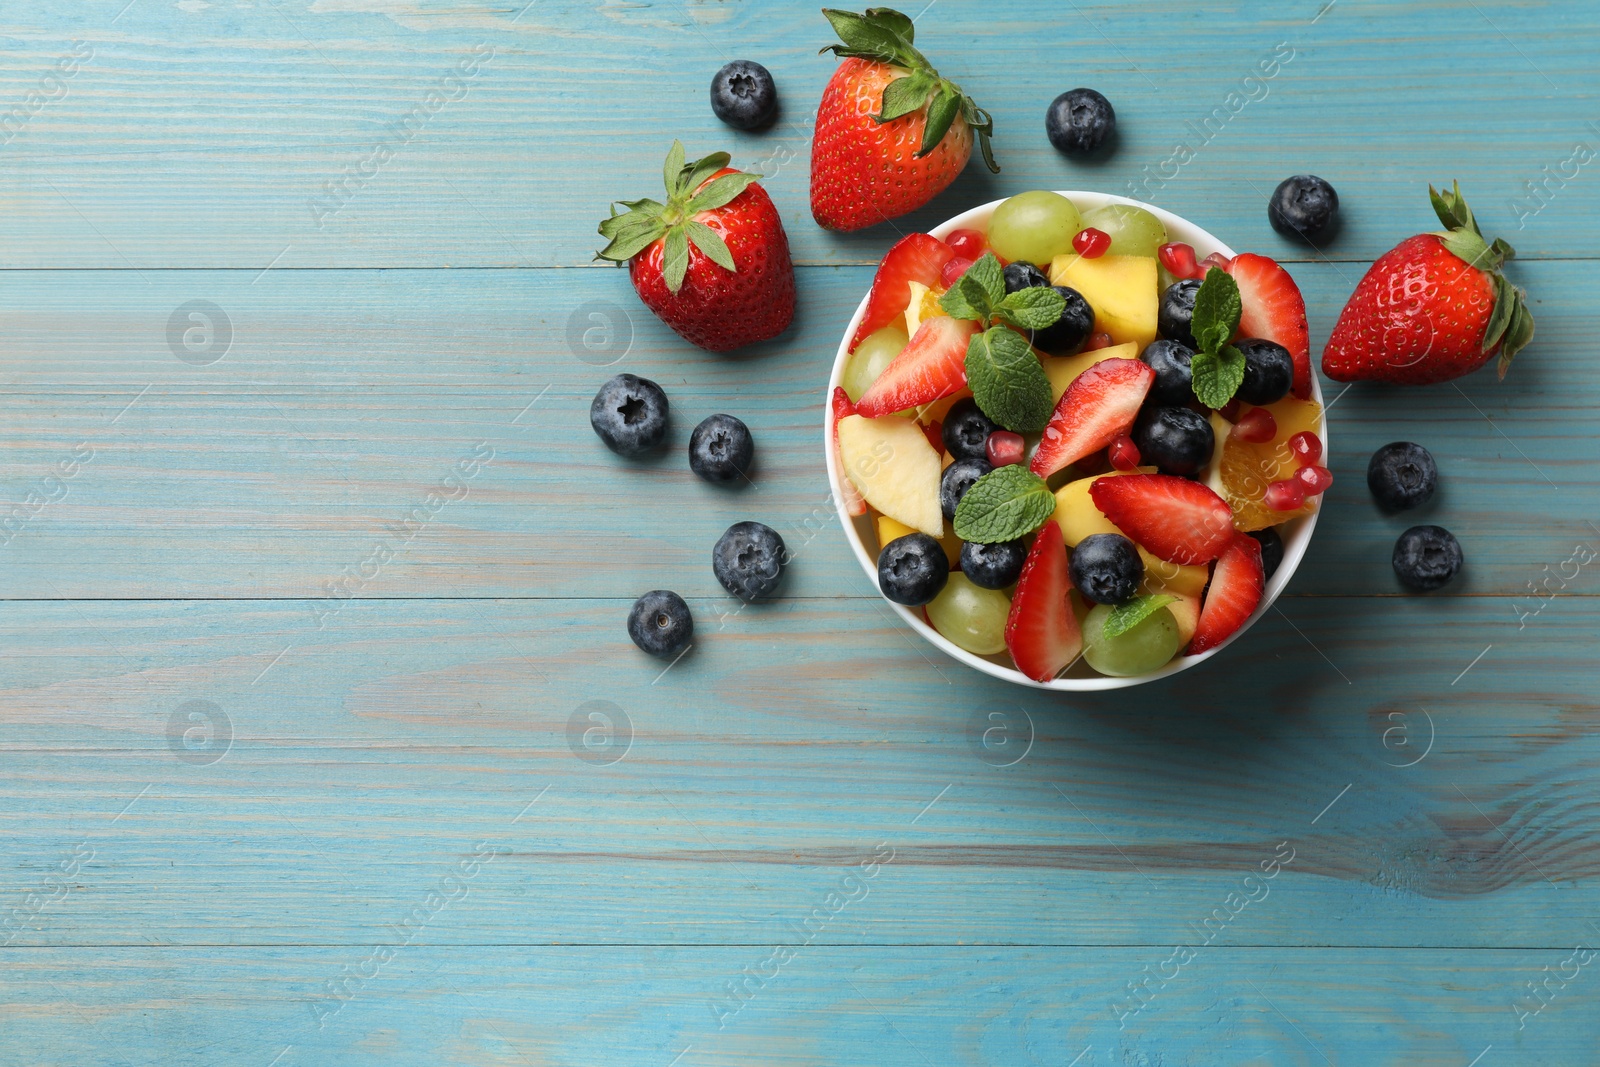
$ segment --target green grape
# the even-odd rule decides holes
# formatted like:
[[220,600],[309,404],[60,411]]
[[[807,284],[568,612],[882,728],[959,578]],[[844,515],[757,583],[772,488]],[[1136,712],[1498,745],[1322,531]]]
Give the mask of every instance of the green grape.
[[1179,651],[1179,635],[1175,619],[1167,608],[1160,608],[1131,629],[1113,638],[1105,638],[1102,631],[1113,609],[1105,605],[1096,605],[1083,620],[1084,659],[1099,673],[1115,677],[1130,677],[1150,673],[1165,665]]
[[841,384],[852,402],[857,402],[887,366],[907,345],[909,339],[902,320],[896,320],[865,337],[849,357],[842,375]]
[[1021,193],[1003,202],[992,215],[987,235],[991,247],[997,256],[1012,262],[1021,260],[1035,265],[1047,272],[1051,259],[1058,255],[1073,251],[1072,239],[1083,226],[1078,210],[1071,201],[1054,192],[1040,190]]
[[1156,257],[1159,246],[1167,242],[1165,227],[1156,216],[1141,208],[1120,204],[1108,204],[1083,214],[1082,226],[1100,229],[1112,238],[1106,254]]
[[1003,591],[986,589],[975,585],[960,572],[951,572],[945,588],[926,607],[928,618],[938,632],[961,648],[979,655],[992,655],[1005,650],[1005,627],[1010,609],[1010,599]]

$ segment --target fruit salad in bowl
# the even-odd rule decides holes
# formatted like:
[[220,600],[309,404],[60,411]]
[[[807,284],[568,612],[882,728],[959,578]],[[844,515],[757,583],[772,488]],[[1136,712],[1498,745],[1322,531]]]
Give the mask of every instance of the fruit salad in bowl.
[[1012,683],[1065,691],[1112,689],[1165,677],[1208,658],[1243,633],[1280,593],[1307,548],[1323,493],[1331,484],[1320,387],[1312,370],[1304,302],[1289,272],[1265,255],[1236,254],[1205,230],[1151,205],[1103,193],[1031,191],[967,211],[929,233],[904,236],[888,251],[841,341],[828,387],[824,449],[844,529],[862,566],[907,623],[953,658]]

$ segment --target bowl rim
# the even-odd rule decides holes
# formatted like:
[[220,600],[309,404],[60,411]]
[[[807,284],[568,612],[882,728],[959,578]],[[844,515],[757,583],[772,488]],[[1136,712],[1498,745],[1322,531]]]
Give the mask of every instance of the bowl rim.
[[[1126,688],[1167,678],[1205,662],[1244,635],[1275,603],[1297,569],[1306,552],[1322,508],[1298,520],[1296,528],[1283,538],[1284,556],[1255,611],[1243,625],[1219,645],[1200,654],[1175,657],[1159,670],[1133,677],[1060,677],[1040,683],[1014,669],[958,647],[907,607],[888,600],[878,589],[876,559],[871,555],[844,504],[833,443],[831,399],[849,356],[849,343],[867,308],[870,286],[846,326],[837,349],[823,402],[823,439],[828,481],[836,512],[853,553],[881,600],[913,630],[954,660],[997,679],[1035,689],[1058,692],[1091,692]],[[1202,227],[1161,207],[1120,195],[1084,190],[1055,190],[1084,212],[1113,203],[1135,206],[1154,213],[1167,229],[1168,238],[1191,244],[1199,259],[1215,251],[1231,258],[1237,253]],[[941,240],[954,230],[985,223],[1007,196],[966,210],[927,231]],[[1323,443],[1324,466],[1331,452],[1321,385],[1314,364],[1311,370],[1311,395],[1323,408],[1319,415],[1319,434]]]

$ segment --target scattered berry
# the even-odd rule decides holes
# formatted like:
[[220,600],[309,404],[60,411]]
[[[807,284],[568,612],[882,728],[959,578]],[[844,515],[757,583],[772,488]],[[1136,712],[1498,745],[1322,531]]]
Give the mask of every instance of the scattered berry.
[[1316,465],[1301,466],[1294,476],[1304,486],[1305,496],[1310,497],[1318,495],[1330,488],[1333,482],[1333,476],[1327,468]]
[[992,469],[989,463],[983,459],[968,458],[956,460],[943,471],[940,483],[940,504],[945,519],[953,520],[959,501],[976,481]]
[[1049,681],[1076,660],[1083,648],[1081,629],[1068,599],[1071,590],[1067,552],[1059,527],[1053,519],[1045,523],[1035,536],[1013,595],[1004,633],[1005,644],[1018,670],[1031,679],[1042,682]]
[[1149,394],[1150,402],[1166,405],[1182,405],[1194,400],[1191,363],[1194,353],[1191,347],[1178,340],[1159,339],[1146,346],[1140,358],[1154,370],[1156,377]]
[[958,256],[947,262],[941,270],[940,279],[943,287],[947,289],[954,285],[972,264],[972,260]]
[[612,451],[624,456],[639,456],[654,450],[663,442],[667,429],[669,406],[666,395],[655,382],[629,373],[620,373],[604,383],[591,403],[590,415],[591,425],[597,435]]
[[1316,463],[1322,456],[1322,444],[1319,437],[1311,431],[1301,431],[1291,436],[1286,445],[1302,466]]
[[1246,443],[1262,443],[1272,440],[1277,432],[1276,423],[1271,411],[1265,408],[1253,408],[1241,417],[1230,432],[1230,436]]
[[1270,258],[1250,253],[1242,253],[1234,258],[1226,270],[1238,286],[1241,304],[1239,331],[1241,337],[1265,339],[1281,345],[1289,351],[1293,365],[1293,396],[1303,400],[1310,398],[1311,372],[1309,333],[1304,299],[1292,277],[1282,266]]
[[945,242],[954,252],[956,257],[974,261],[981,257],[986,247],[986,238],[983,232],[970,229],[958,229],[953,231],[945,238]]
[[1450,532],[1437,525],[1418,525],[1408,529],[1397,539],[1392,558],[1393,569],[1401,584],[1414,591],[1430,591],[1441,587],[1453,579],[1463,565],[1463,554],[1459,542]]
[[[974,399],[968,397],[957,401],[949,409],[944,418],[942,428],[942,449],[956,459],[984,459],[986,455],[986,442],[998,427],[978,408]],[[936,446],[936,450],[941,450],[941,446]]]
[[1404,510],[1423,504],[1432,496],[1437,484],[1437,468],[1431,453],[1422,446],[1409,442],[1394,442],[1377,450],[1369,462],[1367,470],[1367,483],[1372,494],[1381,507],[1390,510]]
[[1137,469],[1141,462],[1141,452],[1128,434],[1120,434],[1108,445],[1108,458],[1111,468],[1122,471],[1132,471]]
[[1086,227],[1073,237],[1073,247],[1083,258],[1094,259],[1104,255],[1111,245],[1111,239],[1110,235],[1101,230],[1091,227]]
[[1004,589],[1017,581],[1027,556],[1027,546],[1022,539],[987,544],[975,542],[963,542],[960,557],[960,569],[973,584],[990,589]]
[[1026,288],[1050,286],[1049,278],[1033,264],[1019,260],[1007,264],[1002,270],[1007,294]]
[[1107,447],[1117,436],[1126,434],[1134,423],[1155,376],[1153,371],[1141,361],[1126,359],[1105,359],[1084,370],[1068,387],[1056,405],[1030,463],[1030,471],[1041,477],[1046,477]]
[[1128,474],[1096,479],[1089,487],[1092,502],[1110,522],[1151,553],[1170,562],[1186,565],[1203,563],[1216,558],[1234,537],[1233,516],[1228,504],[1208,486],[1189,479],[1161,474]]
[[1111,347],[1112,339],[1109,333],[1100,332],[1092,334],[1083,344],[1082,351],[1092,351]]
[[1154,406],[1144,408],[1133,427],[1132,438],[1143,460],[1156,466],[1164,474],[1183,476],[1194,474],[1210,460],[1214,445],[1214,433],[1208,420],[1190,408],[1175,406]]
[[735,60],[723,66],[713,77],[710,89],[711,107],[717,118],[731,126],[743,130],[755,130],[770,124],[777,112],[777,93],[771,73],[761,64],[745,60]]
[[690,438],[689,463],[693,472],[705,480],[713,482],[729,482],[743,477],[753,458],[754,448],[753,439],[746,424],[737,418],[726,414],[717,414],[708,417],[696,427]]
[[1272,404],[1289,394],[1294,380],[1294,366],[1290,352],[1280,344],[1267,340],[1251,338],[1238,341],[1235,347],[1245,356],[1244,378],[1235,395],[1244,402],[1255,405]]
[[1263,506],[1274,511],[1293,511],[1299,509],[1304,503],[1306,494],[1304,484],[1295,477],[1272,482],[1267,488],[1263,497]]
[[993,468],[1024,463],[1026,446],[1024,438],[1019,434],[1010,431],[998,430],[989,436],[985,446],[985,457]]
[[878,579],[880,590],[886,598],[898,604],[914,606],[928,603],[946,586],[950,572],[949,561],[944,549],[937,540],[923,533],[913,533],[898,538],[885,545],[878,558]]
[[1074,289],[1062,286],[1055,286],[1056,291],[1061,294],[1065,302],[1065,307],[1058,321],[1044,330],[1034,331],[1032,335],[1032,345],[1048,354],[1064,354],[1077,350],[1091,334],[1094,324],[1094,312],[1084,297]]
[[1115,605],[1125,603],[1135,595],[1144,575],[1144,564],[1133,542],[1120,534],[1100,533],[1084,537],[1072,551],[1070,561],[1070,576],[1074,587],[1087,599],[1095,603]]
[[1192,333],[1192,320],[1194,300],[1202,282],[1192,278],[1185,278],[1173,283],[1163,293],[1158,312],[1158,331],[1160,337],[1179,342],[1192,350],[1196,343]]
[[1171,242],[1159,246],[1157,255],[1160,263],[1175,279],[1182,280],[1190,279],[1199,280],[1202,276],[1192,246],[1181,242]]
[[1322,178],[1311,175],[1294,175],[1280,183],[1270,198],[1267,211],[1270,225],[1282,235],[1312,242],[1335,233],[1338,217],[1338,195],[1332,186]]
[[786,547],[780,535],[770,527],[758,522],[745,521],[730,526],[715,544],[712,557],[713,571],[718,580],[729,593],[745,601],[750,601],[772,596],[780,586],[787,559]]
[[1262,529],[1250,532],[1250,536],[1257,540],[1260,545],[1265,579],[1270,580],[1282,562],[1284,551],[1282,539],[1276,527],[1267,527]]
[[693,636],[693,620],[686,602],[677,593],[666,590],[653,590],[642,595],[633,604],[627,620],[628,634],[637,647],[649,654],[661,657],[673,657],[689,644]]
[[1215,647],[1241,628],[1260,603],[1265,583],[1261,544],[1247,535],[1236,533],[1218,557],[1189,650],[1194,655]]
[[1097,91],[1086,88],[1077,88],[1060,94],[1050,103],[1046,116],[1046,130],[1048,139],[1058,151],[1069,154],[1088,154],[1101,146],[1115,129],[1115,112],[1109,101]]

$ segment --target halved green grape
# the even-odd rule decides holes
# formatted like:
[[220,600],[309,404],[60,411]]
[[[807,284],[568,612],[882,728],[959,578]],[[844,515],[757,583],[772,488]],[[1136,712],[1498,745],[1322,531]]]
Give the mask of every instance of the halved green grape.
[[1079,212],[1070,200],[1052,191],[1039,190],[1021,193],[1006,200],[993,212],[987,234],[990,246],[997,255],[1008,261],[1027,261],[1046,271],[1053,256],[1073,251],[1072,238],[1083,226]]
[[849,357],[841,378],[841,384],[852,402],[856,402],[881,374],[884,369],[908,344],[908,336],[902,321],[897,320],[866,336]]
[[974,584],[959,571],[951,573],[943,590],[926,607],[929,620],[939,633],[963,649],[979,655],[993,655],[1005,650],[1005,627],[1010,609],[1010,599],[1003,591],[982,588]]
[[1111,236],[1111,245],[1105,254],[1118,255],[1133,255],[1155,257],[1159,246],[1167,241],[1166,229],[1157,217],[1144,209],[1122,204],[1107,204],[1089,211],[1082,216],[1082,226],[1099,229]]
[[1129,630],[1113,638],[1106,638],[1103,633],[1105,624],[1113,609],[1105,605],[1096,605],[1083,620],[1084,659],[1099,673],[1115,677],[1129,677],[1151,673],[1168,663],[1178,651],[1180,644],[1176,621],[1168,608],[1162,607]]

